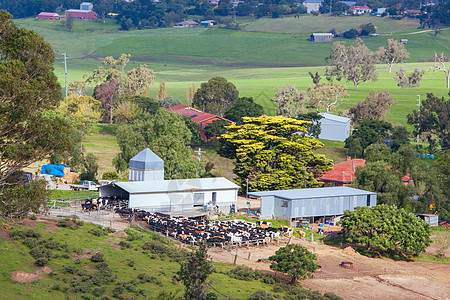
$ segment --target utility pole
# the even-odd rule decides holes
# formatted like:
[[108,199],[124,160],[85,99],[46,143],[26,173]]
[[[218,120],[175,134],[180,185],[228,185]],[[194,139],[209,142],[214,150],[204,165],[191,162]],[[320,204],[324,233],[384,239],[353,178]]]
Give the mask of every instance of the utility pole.
[[68,77],[67,68],[67,64],[66,59],[67,61],[66,53],[62,53],[64,59],[63,64],[64,62],[64,69],[65,85],[65,98],[67,98],[68,94]]
[[198,148],[198,150],[193,152],[197,153],[197,157],[199,161],[201,161],[202,153],[205,153],[205,151],[202,151],[201,148]]
[[417,104],[418,108],[418,128],[417,139],[417,143],[419,143],[420,126],[420,110],[421,104],[420,95],[416,95],[418,96],[418,106]]

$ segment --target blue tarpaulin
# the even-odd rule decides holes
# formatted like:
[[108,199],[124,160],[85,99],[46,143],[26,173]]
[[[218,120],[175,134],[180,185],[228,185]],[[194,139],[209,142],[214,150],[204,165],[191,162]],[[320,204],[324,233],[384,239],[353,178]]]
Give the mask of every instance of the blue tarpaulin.
[[69,166],[63,165],[47,164],[49,165],[43,165],[41,168],[41,173],[44,174],[54,175],[58,177],[62,177],[65,175],[64,172],[64,168]]

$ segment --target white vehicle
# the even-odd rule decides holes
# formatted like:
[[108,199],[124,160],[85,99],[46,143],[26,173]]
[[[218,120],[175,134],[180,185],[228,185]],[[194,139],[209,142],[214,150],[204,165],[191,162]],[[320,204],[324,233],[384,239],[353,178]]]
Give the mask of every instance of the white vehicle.
[[97,191],[99,186],[95,183],[91,181],[84,181],[82,185],[70,185],[70,189],[72,190],[81,191]]

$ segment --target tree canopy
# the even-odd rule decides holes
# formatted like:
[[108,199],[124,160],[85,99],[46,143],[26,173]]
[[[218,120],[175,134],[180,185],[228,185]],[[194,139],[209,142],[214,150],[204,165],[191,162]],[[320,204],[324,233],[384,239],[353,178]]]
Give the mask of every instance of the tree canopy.
[[203,111],[223,116],[226,111],[235,104],[239,97],[239,93],[234,84],[228,81],[222,77],[213,77],[206,82],[201,84],[200,88],[196,91],[193,100],[193,105]]
[[424,221],[412,214],[408,213],[404,210],[393,205],[390,206],[381,204],[374,207],[358,207],[353,211],[346,210],[344,215],[339,222],[348,242],[363,246],[370,252],[374,250],[390,254],[396,254],[417,255],[425,251],[431,242],[429,225]]
[[354,87],[358,87],[360,83],[367,81],[377,81],[377,74],[375,66],[376,56],[370,49],[366,47],[360,38],[347,47],[344,42],[337,42],[333,43],[332,53],[326,60],[332,64],[332,68],[327,68],[327,77],[336,77],[338,80],[343,79],[353,82]]
[[400,42],[393,39],[388,39],[386,48],[380,46],[376,54],[379,60],[388,64],[389,68],[389,73],[391,73],[393,64],[402,63],[409,57],[409,53],[406,49],[404,44]]
[[352,135],[346,139],[344,148],[350,148],[350,144],[359,144],[362,151],[362,156],[364,153],[364,149],[370,145],[378,142],[382,143],[384,139],[390,137],[390,130],[392,129],[392,125],[386,121],[380,120],[372,120],[368,121],[362,121],[356,126],[354,131]]
[[276,104],[275,111],[277,115],[280,115],[291,118],[295,118],[299,114],[307,112],[306,107],[308,103],[308,99],[305,91],[299,90],[296,89],[295,85],[291,85],[287,84],[284,88],[275,88],[276,92],[275,96],[270,100]]
[[387,110],[395,103],[387,90],[378,94],[376,90],[372,90],[365,99],[364,101],[357,103],[349,109],[353,123],[358,123],[362,121],[377,120],[382,119],[386,116]]
[[114,165],[118,171],[123,171],[127,169],[131,158],[147,147],[151,149],[154,153],[164,160],[164,173],[165,179],[172,179],[195,178],[204,173],[203,170],[204,166],[194,158],[190,145],[192,135],[185,122],[182,116],[174,112],[170,112],[160,109],[153,115],[147,115],[141,119],[136,120],[131,124],[123,124],[117,128],[116,135],[121,153],[114,159]]
[[414,110],[412,114],[408,114],[408,124],[415,126],[415,134],[419,133],[425,136],[431,146],[438,145],[444,150],[450,149],[450,98],[446,99],[443,97],[434,96],[432,93],[428,93],[426,99],[421,103],[420,112],[418,110]]
[[300,280],[313,277],[313,274],[319,266],[315,261],[318,257],[316,255],[307,250],[307,248],[299,245],[293,244],[289,244],[288,246],[282,247],[275,252],[275,255],[270,256],[269,259],[273,263],[269,266],[273,270],[281,272],[286,273],[291,277],[291,283],[294,283],[297,279],[301,279]]
[[0,11],[0,141],[0,186],[4,184],[5,180],[13,173],[37,161],[42,160],[56,151],[64,149],[70,145],[69,135],[71,130],[70,126],[64,119],[63,115],[54,112],[61,99],[61,89],[53,70],[54,54],[51,47],[43,38],[33,31],[17,27],[11,20],[12,16],[4,11]]
[[101,102],[90,96],[79,96],[71,95],[64,100],[60,105],[59,109],[72,123],[75,128],[83,132],[89,131],[90,128],[99,121],[101,120],[101,114],[100,110],[101,106]]
[[230,120],[235,122],[240,126],[243,122],[243,117],[256,117],[260,116],[264,114],[264,110],[262,106],[254,102],[253,98],[242,97],[237,100],[234,105],[225,112],[224,117]]
[[243,117],[244,125],[233,124],[227,127],[227,132],[218,138],[220,143],[218,153],[223,156],[236,159],[234,172],[237,176],[236,180],[243,189],[246,185],[247,178],[249,181],[249,191],[287,189],[305,187],[317,187],[322,185],[315,179],[332,167],[332,162],[323,155],[315,154],[314,150],[321,148],[323,144],[314,138],[302,135],[306,130],[307,121],[297,120],[280,116],[273,117],[264,115],[256,118]]

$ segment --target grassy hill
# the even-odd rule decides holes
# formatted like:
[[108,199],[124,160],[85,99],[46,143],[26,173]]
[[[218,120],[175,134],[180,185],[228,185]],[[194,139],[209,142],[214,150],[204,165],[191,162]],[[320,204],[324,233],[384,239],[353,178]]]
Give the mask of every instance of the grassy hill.
[[[139,229],[126,231],[131,235],[127,238],[122,235],[108,235],[107,231],[93,224],[87,224],[79,226],[72,221],[58,223],[51,221],[38,221],[24,220],[14,224],[9,224],[13,229],[7,233],[1,227],[0,246],[0,287],[2,299],[108,299],[112,296],[118,298],[146,299],[157,296],[161,291],[182,293],[183,285],[172,279],[179,268],[179,262],[183,255],[172,241],[149,231]],[[227,274],[233,267],[229,265],[216,263],[215,272],[210,277],[212,286],[218,291],[226,294],[226,296],[244,299],[259,289],[270,291],[274,288],[274,280],[256,280],[249,282],[232,278]],[[45,269],[34,266],[37,257],[50,257]],[[95,262],[90,258],[99,252],[103,254],[103,261]],[[21,283],[14,280],[29,280],[37,274],[39,279],[30,283]],[[15,239],[10,239],[8,233]],[[15,276],[11,274],[16,271]]]

